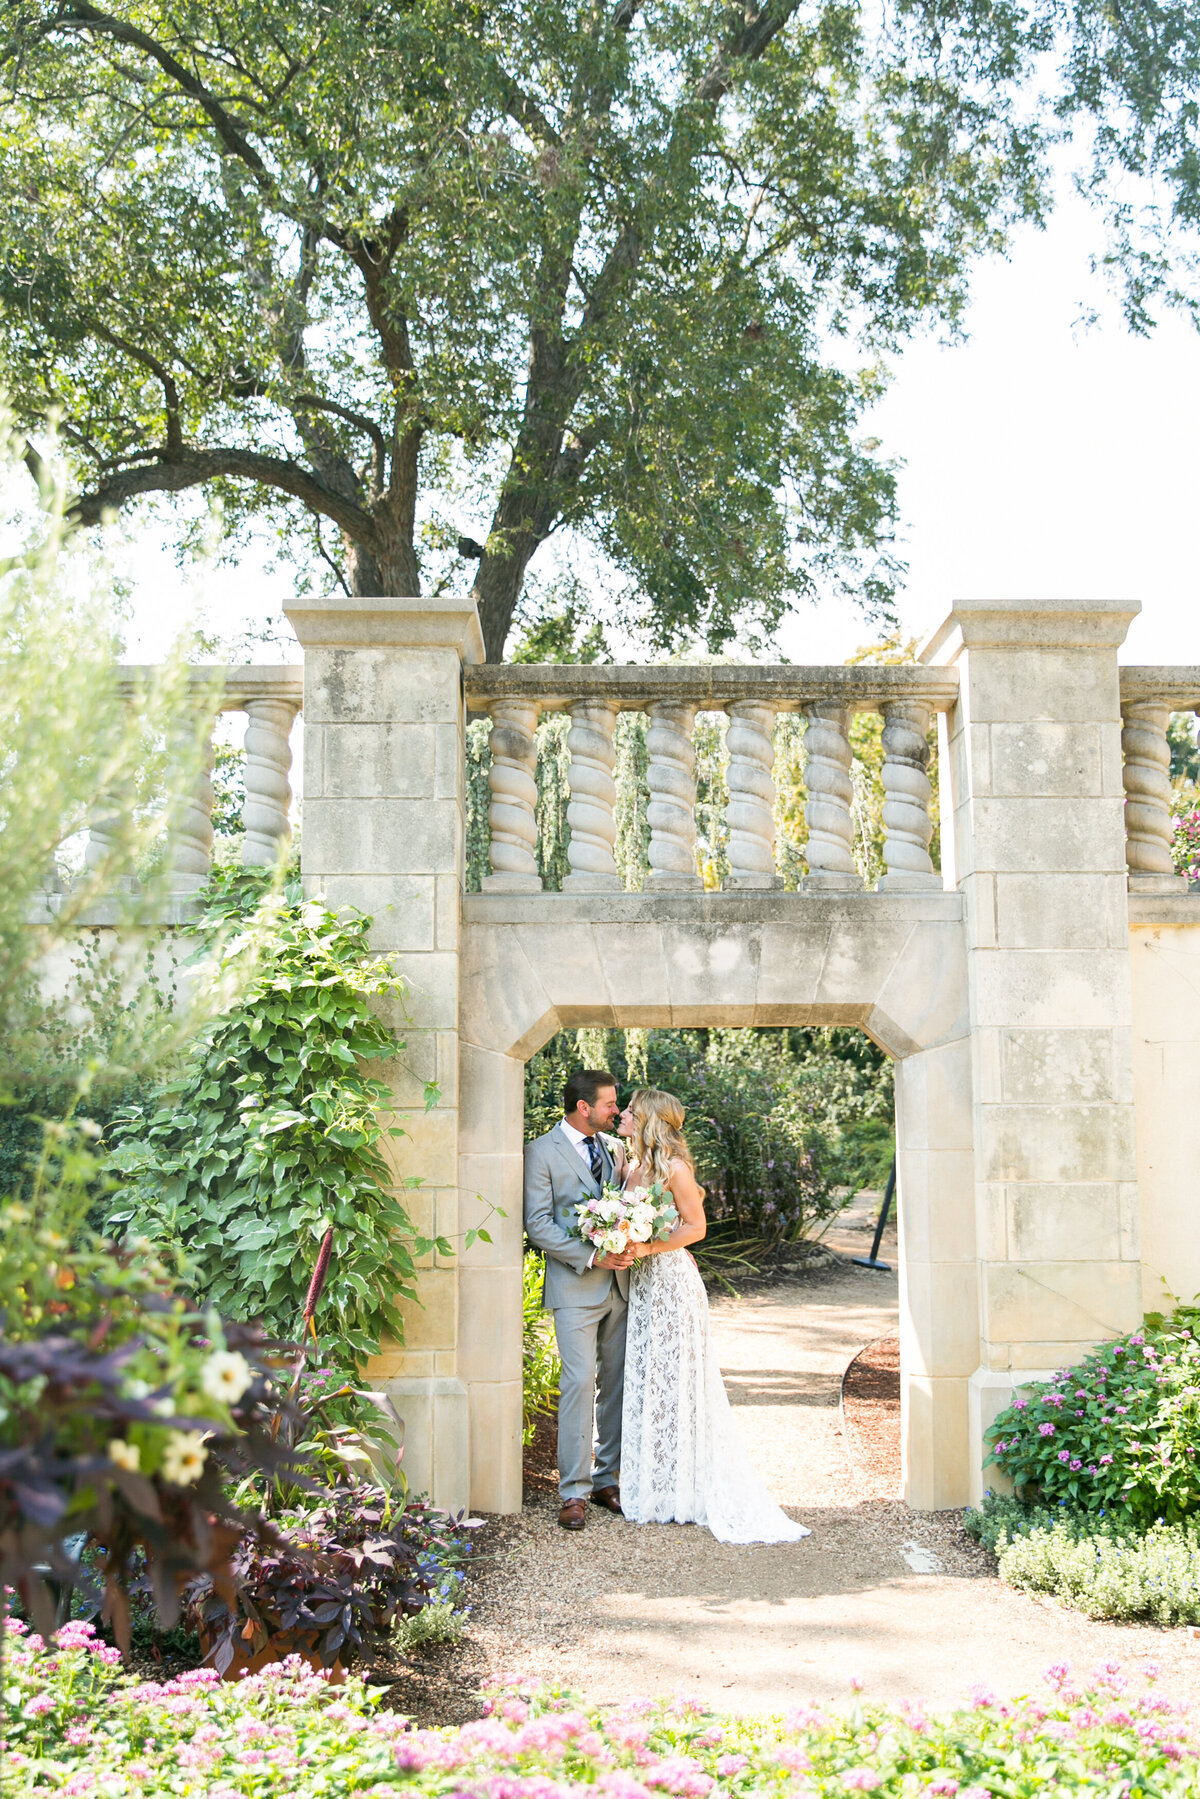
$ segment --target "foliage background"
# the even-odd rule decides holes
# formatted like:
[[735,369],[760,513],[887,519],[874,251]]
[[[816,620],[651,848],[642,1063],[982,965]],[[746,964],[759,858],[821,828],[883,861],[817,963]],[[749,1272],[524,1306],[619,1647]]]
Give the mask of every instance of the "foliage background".
[[560,1032],[526,1065],[526,1138],[542,1134],[562,1117],[562,1090],[567,1075],[578,1066],[608,1068],[618,1080],[620,1096],[639,1085],[661,1085],[681,1098],[687,1111],[685,1130],[707,1198],[706,1209],[713,1235],[772,1244],[817,1236],[845,1202],[847,1188],[883,1184],[893,1155],[893,1101],[890,1063],[861,1032],[772,1029],[749,1030],[583,1030]]

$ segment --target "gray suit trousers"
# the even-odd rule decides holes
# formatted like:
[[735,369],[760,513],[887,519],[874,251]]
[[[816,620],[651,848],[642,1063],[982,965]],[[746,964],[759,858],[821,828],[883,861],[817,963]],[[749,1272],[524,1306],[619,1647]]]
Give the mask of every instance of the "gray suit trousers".
[[[594,1489],[619,1484],[619,1471],[627,1316],[627,1303],[613,1279],[607,1297],[598,1304],[555,1307],[553,1314],[562,1371],[558,1416],[559,1491],[564,1500],[585,1497]],[[595,1439],[595,1467],[591,1461]]]

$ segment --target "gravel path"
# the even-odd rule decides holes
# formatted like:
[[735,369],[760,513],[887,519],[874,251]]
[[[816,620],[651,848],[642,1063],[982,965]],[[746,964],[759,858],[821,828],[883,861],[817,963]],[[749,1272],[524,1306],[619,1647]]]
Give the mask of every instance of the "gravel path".
[[[1012,1592],[994,1577],[992,1560],[962,1533],[957,1513],[912,1513],[898,1502],[875,1498],[869,1470],[856,1481],[840,1427],[840,1377],[859,1348],[896,1331],[896,1279],[842,1263],[794,1281],[711,1302],[715,1337],[746,1445],[779,1502],[812,1527],[814,1535],[793,1546],[727,1546],[692,1526],[634,1526],[593,1508],[580,1536],[558,1530],[554,1498],[533,1493],[519,1518],[490,1522],[482,1548],[490,1560],[475,1582],[475,1615],[457,1669],[472,1685],[510,1669],[569,1684],[597,1703],[641,1693],[686,1693],[725,1711],[775,1710],[807,1699],[846,1700],[854,1677],[876,1698],[953,1704],[977,1681],[1007,1694],[1035,1688],[1046,1665],[1062,1658],[1084,1669],[1104,1660],[1159,1663],[1167,1692],[1200,1700],[1200,1652],[1183,1631],[1092,1623],[1051,1603]],[[449,1722],[468,1701],[444,1691],[429,1702]],[[838,1248],[858,1252],[865,1214],[833,1239]]]

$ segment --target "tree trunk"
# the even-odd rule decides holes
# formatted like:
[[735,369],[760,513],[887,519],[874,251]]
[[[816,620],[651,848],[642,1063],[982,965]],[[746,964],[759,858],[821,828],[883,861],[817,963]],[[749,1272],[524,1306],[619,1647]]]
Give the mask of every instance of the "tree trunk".
[[531,540],[527,551],[513,553],[506,556],[485,554],[480,560],[473,590],[476,599],[484,640],[486,660],[490,663],[503,662],[505,645],[523,586],[526,568],[536,546]]
[[377,530],[375,542],[369,546],[345,536],[347,575],[351,591],[355,596],[402,597],[418,597],[421,591],[419,566],[414,544],[403,533],[389,528],[386,517],[376,518]]

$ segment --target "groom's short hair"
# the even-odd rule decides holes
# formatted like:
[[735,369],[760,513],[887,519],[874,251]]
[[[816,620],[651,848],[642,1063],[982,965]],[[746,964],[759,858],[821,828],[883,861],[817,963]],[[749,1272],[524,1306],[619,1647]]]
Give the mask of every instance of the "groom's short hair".
[[599,1090],[603,1087],[617,1088],[616,1078],[607,1071],[591,1069],[578,1069],[571,1074],[565,1085],[563,1096],[564,1115],[568,1117],[574,1112],[581,1100],[590,1107],[595,1105]]

